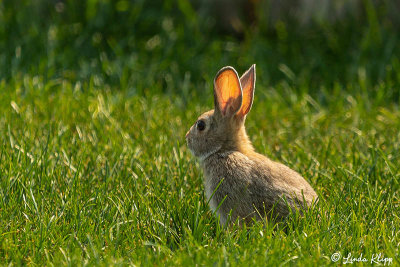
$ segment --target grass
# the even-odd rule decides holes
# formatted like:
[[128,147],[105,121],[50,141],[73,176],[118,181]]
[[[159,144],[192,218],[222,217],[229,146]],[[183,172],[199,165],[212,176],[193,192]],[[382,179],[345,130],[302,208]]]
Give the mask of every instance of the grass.
[[[54,3],[47,1],[0,1],[0,65],[0,265],[108,265],[181,266],[191,265],[220,266],[287,265],[314,266],[343,264],[346,256],[370,258],[378,253],[399,265],[400,225],[400,129],[400,52],[398,22],[385,16],[392,6],[389,0],[378,4],[362,0],[365,9],[357,16],[350,12],[337,23],[315,22],[307,27],[298,26],[289,19],[271,24],[265,10],[270,1],[260,1],[255,25],[247,25],[241,39],[223,32],[213,16],[188,1],[65,1]],[[257,80],[254,104],[246,123],[249,136],[258,151],[297,170],[309,181],[320,197],[320,203],[301,218],[293,214],[282,224],[259,223],[247,228],[223,228],[210,210],[203,193],[202,174],[197,162],[186,148],[184,135],[200,113],[212,108],[212,79],[220,67],[231,64],[241,73],[253,63],[257,63]],[[343,255],[336,264],[330,260],[336,251]]]
[[12,82],[1,84],[0,111],[3,115],[0,120],[1,151],[0,155],[1,187],[0,217],[2,232],[0,236],[0,259],[3,264],[66,265],[86,264],[105,265],[113,264],[158,265],[217,265],[272,264],[328,265],[333,252],[371,257],[373,253],[381,253],[399,263],[399,186],[400,112],[396,104],[384,105],[362,95],[352,95],[341,92],[320,94],[325,100],[324,106],[308,94],[297,93],[286,82],[274,87],[267,87],[260,77],[256,89],[255,103],[247,121],[248,131],[257,150],[298,170],[315,188],[321,199],[320,204],[303,218],[292,215],[284,225],[257,224],[247,229],[223,229],[209,209],[203,195],[202,175],[198,165],[185,146],[184,133],[200,113],[212,107],[211,90],[206,84],[203,89],[209,93],[209,97],[188,99],[186,105],[182,98],[163,95],[138,96],[129,94],[129,90],[102,90],[58,80],[44,82],[36,77],[27,76]]

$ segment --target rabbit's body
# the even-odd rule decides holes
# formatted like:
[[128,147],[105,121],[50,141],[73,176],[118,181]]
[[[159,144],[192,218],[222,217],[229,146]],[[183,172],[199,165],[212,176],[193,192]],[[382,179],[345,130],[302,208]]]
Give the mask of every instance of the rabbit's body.
[[[260,219],[273,210],[272,216],[277,216],[279,220],[289,214],[288,205],[292,207],[296,206],[300,209],[310,205],[317,195],[308,183],[296,172],[284,165],[273,161],[260,154],[254,152],[248,155],[243,154],[237,151],[227,151],[225,152],[217,152],[204,159],[201,164],[204,171],[204,182],[206,198],[210,200],[210,206],[213,211],[216,211],[220,218],[221,223],[225,224],[229,216],[233,220],[240,218],[249,223],[253,217]],[[286,202],[282,199],[285,196]],[[305,199],[306,203],[302,203]]]
[[216,211],[220,218],[221,223],[225,224],[228,220],[250,222],[253,218],[260,219],[269,215],[281,219],[288,215],[290,208],[304,209],[318,199],[316,193],[302,176],[285,165],[275,162],[260,154],[255,152],[246,133],[244,125],[245,118],[250,109],[252,104],[255,80],[255,67],[254,65],[239,79],[236,72],[232,67],[226,67],[219,71],[214,81],[215,109],[201,115],[186,135],[188,145],[194,155],[200,158],[201,165],[204,171],[205,194],[212,210]]

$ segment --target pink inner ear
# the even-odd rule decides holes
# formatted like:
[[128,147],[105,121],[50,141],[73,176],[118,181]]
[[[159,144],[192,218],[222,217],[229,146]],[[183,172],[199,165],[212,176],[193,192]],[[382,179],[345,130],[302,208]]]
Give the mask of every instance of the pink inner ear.
[[219,109],[224,116],[228,115],[232,115],[236,113],[240,108],[242,100],[241,88],[239,80],[236,72],[232,68],[222,69],[217,75],[214,86],[215,86],[215,94]]

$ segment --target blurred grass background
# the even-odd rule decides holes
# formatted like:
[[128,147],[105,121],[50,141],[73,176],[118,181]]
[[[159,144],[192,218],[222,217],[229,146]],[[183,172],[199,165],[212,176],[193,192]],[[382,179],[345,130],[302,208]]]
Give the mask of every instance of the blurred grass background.
[[400,5],[395,1],[376,1],[368,0],[346,1],[274,1],[246,0],[226,1],[188,1],[184,0],[148,1],[106,1],[100,0],[78,1],[26,1],[1,1],[0,6],[0,78],[7,80],[27,74],[36,75],[46,80],[58,78],[74,82],[88,83],[92,82],[116,89],[127,89],[133,94],[143,94],[146,90],[171,93],[186,94],[184,84],[194,84],[209,83],[217,70],[224,65],[233,65],[243,72],[251,63],[257,63],[260,83],[271,85],[284,81],[289,81],[315,95],[323,87],[333,91],[336,83],[342,84],[341,90],[359,91],[369,85],[369,95],[376,96],[380,84],[387,81],[384,98],[399,101],[399,91],[392,85],[399,82],[399,46],[398,42],[400,19],[397,15],[400,11]]
[[[0,264],[31,265],[214,265],[218,266],[271,265],[292,265],[316,266],[332,264],[330,257],[334,252],[370,257],[375,253],[382,253],[398,264],[400,239],[399,193],[400,102],[400,63],[399,59],[400,5],[397,1],[356,0],[352,1],[305,0],[297,1],[260,0],[126,1],[95,0],[81,1],[0,1]],[[316,190],[320,197],[319,207],[300,218],[293,215],[282,225],[259,224],[247,229],[222,229],[203,196],[202,172],[185,146],[184,134],[200,113],[210,109],[212,104],[212,79],[221,66],[232,65],[241,73],[254,63],[258,64],[254,106],[246,123],[249,135],[258,151],[299,171]]]

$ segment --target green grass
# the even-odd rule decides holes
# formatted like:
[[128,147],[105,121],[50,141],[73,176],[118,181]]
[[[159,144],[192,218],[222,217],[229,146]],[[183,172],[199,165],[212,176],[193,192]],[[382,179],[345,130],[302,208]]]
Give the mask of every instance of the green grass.
[[[397,14],[391,1],[362,1],[360,13],[350,12],[333,24],[320,19],[306,26],[286,18],[272,23],[267,12],[274,12],[271,1],[259,1],[254,24],[246,24],[241,39],[223,31],[215,17],[200,7],[200,1],[171,0],[155,1],[0,1],[0,81],[0,265],[113,265],[176,266],[183,265],[225,266],[286,265],[317,266],[343,264],[343,258],[332,264],[331,255],[336,252],[369,258],[378,253],[393,259],[393,265],[400,263],[400,107],[400,36],[398,16],[390,18],[390,12]],[[221,66],[232,65],[242,74],[253,63],[257,63],[257,80],[254,104],[246,123],[249,136],[258,151],[297,170],[309,181],[320,197],[320,203],[301,218],[294,214],[281,224],[259,223],[244,229],[235,227],[224,229],[209,209],[205,198],[200,167],[186,147],[184,135],[200,113],[212,108],[212,79]]]
[[181,97],[157,94],[145,96],[130,95],[129,90],[96,89],[93,85],[74,84],[61,80],[43,82],[40,78],[28,76],[1,85],[0,108],[0,134],[1,142],[0,165],[1,174],[0,205],[0,259],[3,264],[70,265],[80,264],[191,265],[299,264],[304,265],[325,265],[331,263],[330,256],[335,252],[370,257],[374,253],[381,253],[399,263],[400,222],[399,209],[400,112],[397,104],[384,104],[361,93],[353,95],[345,93],[341,90],[320,93],[324,106],[308,94],[296,93],[295,88],[285,83],[269,88],[260,76],[256,88],[255,103],[247,121],[248,132],[257,150],[301,172],[317,191],[321,199],[319,205],[301,218],[292,215],[284,225],[257,224],[247,229],[223,229],[208,207],[203,195],[202,172],[185,145],[184,134],[199,114],[212,106],[211,89],[208,84],[202,87],[210,97],[190,97],[184,101]]

